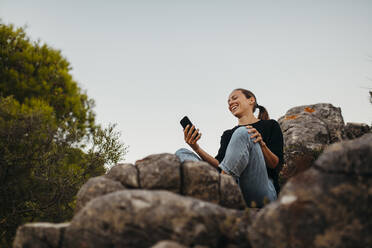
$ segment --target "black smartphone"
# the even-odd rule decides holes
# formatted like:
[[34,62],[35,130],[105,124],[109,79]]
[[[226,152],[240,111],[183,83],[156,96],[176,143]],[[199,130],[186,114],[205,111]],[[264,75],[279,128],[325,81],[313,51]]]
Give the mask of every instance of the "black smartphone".
[[[188,117],[186,116],[185,116],[181,119],[180,123],[184,129],[185,129],[188,124],[190,127],[191,128],[193,124],[192,123]],[[195,127],[194,132],[197,132]],[[196,134],[195,136],[196,138],[198,134]]]

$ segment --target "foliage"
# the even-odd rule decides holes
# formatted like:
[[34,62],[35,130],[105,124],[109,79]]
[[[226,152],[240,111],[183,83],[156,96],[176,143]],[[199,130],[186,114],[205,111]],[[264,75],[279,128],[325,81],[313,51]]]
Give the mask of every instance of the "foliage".
[[31,43],[22,28],[14,29],[13,25],[5,25],[0,22],[0,193],[1,197],[0,212],[0,247],[10,246],[17,227],[26,222],[38,221],[59,222],[67,221],[72,217],[77,191],[90,177],[101,175],[105,172],[105,165],[114,164],[124,157],[127,147],[119,141],[120,135],[115,129],[115,125],[109,125],[106,129],[95,123],[95,115],[93,111],[94,101],[87,96],[73,80],[69,72],[71,69],[66,59],[62,57],[60,52],[38,42]]
[[75,135],[84,136],[90,129],[94,128],[94,112],[91,110],[95,103],[81,90],[73,79],[69,72],[71,68],[67,60],[63,58],[60,51],[50,48],[45,44],[41,46],[40,41],[32,43],[26,35],[23,28],[14,29],[12,25],[5,25],[0,22],[0,91],[3,96],[13,95],[15,99],[22,103],[27,103],[30,99],[35,98],[41,99],[53,108],[58,122],[64,122],[66,126],[74,126],[77,132]]

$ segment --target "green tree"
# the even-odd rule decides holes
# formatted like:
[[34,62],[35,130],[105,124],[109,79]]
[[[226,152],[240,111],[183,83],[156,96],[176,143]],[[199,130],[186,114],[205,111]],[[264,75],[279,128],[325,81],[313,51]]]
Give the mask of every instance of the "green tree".
[[69,62],[62,56],[60,51],[51,48],[44,44],[43,45],[39,42],[33,42],[27,37],[23,28],[14,29],[13,25],[5,25],[0,22],[0,91],[3,96],[13,95],[15,99],[22,103],[27,103],[30,99],[35,98],[41,99],[53,108],[58,122],[64,122],[65,125],[76,127],[77,134],[81,137],[94,128],[94,124],[95,118],[93,110],[94,102],[81,90],[73,79],[70,73],[71,68]]
[[94,103],[72,78],[69,64],[60,52],[38,42],[31,42],[22,27],[16,29],[11,25],[6,25],[0,22],[0,195],[1,199],[0,210],[0,247],[10,246],[17,227],[26,222],[39,221],[60,222],[69,220],[72,216],[75,203],[75,197],[79,188],[91,177],[105,174],[105,165],[116,164],[126,154],[127,148],[120,140],[120,135],[115,129],[115,125],[109,125],[106,129],[95,123]]

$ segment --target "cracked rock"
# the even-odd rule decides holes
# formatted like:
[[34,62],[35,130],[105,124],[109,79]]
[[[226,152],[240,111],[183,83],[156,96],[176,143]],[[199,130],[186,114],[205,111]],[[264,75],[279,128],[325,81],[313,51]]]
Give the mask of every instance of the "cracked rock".
[[118,181],[124,186],[127,188],[140,188],[139,181],[139,177],[137,169],[133,164],[125,163],[123,164],[118,164],[112,167],[106,175],[106,177],[107,177],[113,180]]
[[[66,231],[63,247],[149,247],[163,240],[172,240],[184,245],[189,246],[198,244],[210,247],[216,247],[223,243],[231,243],[238,242],[248,245],[247,234],[248,222],[239,221],[245,216],[244,211],[227,209],[211,203],[189,197],[185,197],[168,191],[160,190],[124,190],[93,199],[80,211],[75,215]],[[235,223],[240,223],[239,231],[232,232]]]
[[195,162],[187,161],[182,164],[183,178],[183,194],[189,196],[215,203],[217,203],[220,201],[219,196],[219,174],[217,170],[207,163],[201,161]]
[[249,236],[253,247],[289,247],[312,247],[316,248],[335,247],[372,247],[372,237],[369,232],[372,228],[372,189],[372,134],[366,134],[360,138],[331,145],[318,159],[313,167],[293,178],[286,184],[278,200],[265,207],[256,217],[249,231]]
[[113,192],[125,189],[120,182],[114,181],[105,177],[106,176],[100,176],[98,177],[90,178],[80,189],[78,192],[77,197],[75,211],[75,213],[79,211],[91,200],[99,196],[100,196]]
[[325,103],[317,104],[300,106],[292,108],[286,112],[285,116],[281,117],[278,121],[282,129],[284,141],[284,158],[285,162],[281,174],[281,183],[282,185],[291,177],[311,167],[313,163],[327,145],[343,140],[345,137],[344,121],[341,113],[341,109]]
[[141,160],[137,160],[135,164],[139,171],[139,175],[141,188],[148,189],[162,189],[171,191],[176,193],[180,193],[180,185],[181,181],[180,176],[180,162],[178,158],[173,154],[164,153],[162,154],[156,154],[148,156]]

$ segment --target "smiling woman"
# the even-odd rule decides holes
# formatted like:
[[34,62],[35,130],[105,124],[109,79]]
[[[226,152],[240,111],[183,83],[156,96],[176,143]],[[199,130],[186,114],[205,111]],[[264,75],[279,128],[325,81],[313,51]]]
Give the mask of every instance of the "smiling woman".
[[[178,149],[175,153],[182,163],[187,160],[196,161],[202,160],[208,162],[222,173],[231,175],[235,179],[239,186],[246,202],[247,206],[253,206],[262,207],[267,200],[272,201],[276,199],[279,192],[278,175],[283,163],[283,135],[280,127],[277,121],[270,119],[267,111],[264,107],[257,104],[257,100],[254,94],[248,90],[239,88],[232,91],[228,98],[228,107],[230,111],[238,120],[238,125],[224,132],[221,137],[220,147],[217,155],[214,158],[201,148],[197,142],[201,137],[201,132],[197,136],[194,132],[195,126],[187,126],[184,131],[184,138],[186,143],[195,151],[193,152],[185,148]],[[258,107],[259,113],[257,119],[253,114]]]

